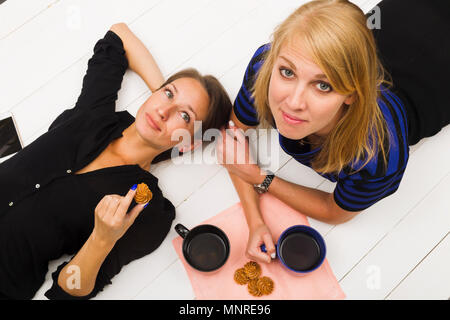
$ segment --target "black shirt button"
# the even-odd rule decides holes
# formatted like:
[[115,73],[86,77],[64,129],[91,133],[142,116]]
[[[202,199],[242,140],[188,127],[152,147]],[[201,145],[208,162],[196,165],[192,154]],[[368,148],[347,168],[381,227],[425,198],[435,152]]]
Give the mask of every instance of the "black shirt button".
[[40,184],[36,184],[35,188],[37,189],[40,188]]
[[14,203],[12,201],[11,203],[10,201],[9,206],[12,207]]
[[72,172],[69,168],[66,172],[69,174]]

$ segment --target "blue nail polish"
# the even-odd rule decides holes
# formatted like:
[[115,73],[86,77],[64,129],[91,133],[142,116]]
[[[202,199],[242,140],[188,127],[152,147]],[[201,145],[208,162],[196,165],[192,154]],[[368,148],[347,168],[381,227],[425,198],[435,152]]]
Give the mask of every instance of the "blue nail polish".
[[137,186],[137,184],[134,184],[131,188],[131,190],[136,190]]
[[146,204],[145,203],[144,209],[148,206],[149,202]]

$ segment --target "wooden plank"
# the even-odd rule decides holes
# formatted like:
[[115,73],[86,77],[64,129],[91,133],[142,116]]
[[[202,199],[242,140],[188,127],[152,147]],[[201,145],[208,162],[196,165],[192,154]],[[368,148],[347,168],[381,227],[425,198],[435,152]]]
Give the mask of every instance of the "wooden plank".
[[447,233],[446,237],[413,269],[411,273],[407,275],[393,291],[388,294],[387,299],[392,300],[404,299],[425,300],[445,300],[450,299],[450,235]]
[[190,282],[185,269],[181,261],[178,258],[175,262],[148,286],[143,289],[138,295],[133,298],[135,300],[169,300],[173,299],[178,300],[191,300],[196,299]]
[[[348,299],[384,299],[395,287],[435,246],[439,242],[447,235],[450,229],[450,199],[448,195],[450,188],[450,173],[436,187],[432,189],[424,199],[382,238],[346,276],[340,283]],[[421,288],[422,296],[433,295],[433,287],[426,285]],[[450,287],[443,284],[448,296]],[[447,251],[446,260],[450,260]]]
[[23,0],[15,0],[13,1],[8,1],[2,4],[0,8],[0,41],[9,36],[42,13],[42,12],[50,7],[60,0],[35,0],[31,1]]
[[135,0],[131,6],[119,0],[109,1],[105,0],[91,1],[74,0],[57,2],[21,28],[14,32],[14,36],[7,37],[0,41],[0,59],[2,63],[2,73],[9,76],[0,78],[0,93],[3,98],[0,102],[0,111],[10,110],[14,106],[34,92],[88,52],[92,50],[94,42],[103,35],[113,23],[120,21],[130,22],[152,8],[159,0]]
[[[450,155],[449,143],[450,139],[450,126],[447,126],[438,134],[429,139],[411,156],[403,179],[397,192],[377,203],[348,222],[337,226],[325,236],[329,250],[328,260],[335,273],[338,280],[342,279],[399,221],[419,203],[424,196],[430,192],[449,171]],[[439,156],[429,157],[434,154]]]

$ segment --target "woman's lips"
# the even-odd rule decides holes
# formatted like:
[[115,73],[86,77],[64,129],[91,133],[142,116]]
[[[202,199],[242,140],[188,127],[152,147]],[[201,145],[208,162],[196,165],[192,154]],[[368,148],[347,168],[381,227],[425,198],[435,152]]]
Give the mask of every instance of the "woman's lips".
[[285,121],[289,124],[294,124],[294,125],[298,124],[302,124],[302,123],[306,122],[306,121],[292,116],[282,111],[282,114]]
[[149,125],[154,129],[158,131],[162,131],[161,130],[158,126],[153,120],[148,113],[145,113],[146,118]]

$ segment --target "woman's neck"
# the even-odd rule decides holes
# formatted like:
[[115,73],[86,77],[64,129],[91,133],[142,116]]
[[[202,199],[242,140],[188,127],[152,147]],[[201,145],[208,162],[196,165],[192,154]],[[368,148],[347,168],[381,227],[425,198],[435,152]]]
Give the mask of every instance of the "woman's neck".
[[122,160],[125,164],[137,164],[143,169],[148,171],[153,160],[161,151],[151,147],[143,140],[136,130],[135,123],[132,124],[122,132],[122,137],[112,141],[109,147],[111,152]]

